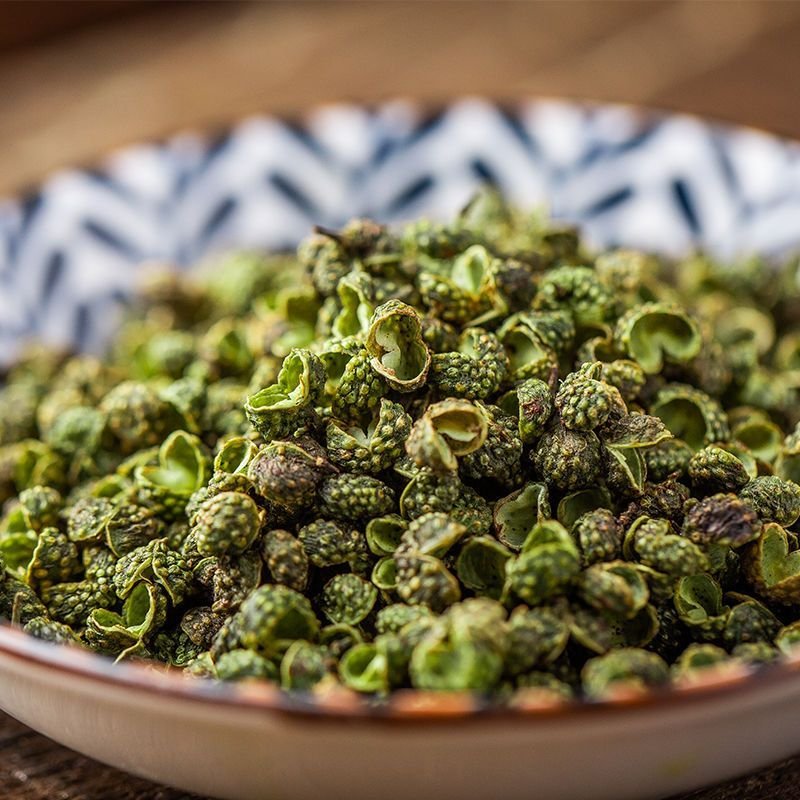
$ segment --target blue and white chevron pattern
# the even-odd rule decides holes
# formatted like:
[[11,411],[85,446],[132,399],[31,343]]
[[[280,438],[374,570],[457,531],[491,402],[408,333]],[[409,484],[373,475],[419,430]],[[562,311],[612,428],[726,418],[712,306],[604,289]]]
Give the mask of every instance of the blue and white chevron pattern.
[[97,351],[111,333],[140,263],[153,260],[185,267],[226,248],[285,248],[293,246],[315,224],[338,226],[354,216],[367,215],[389,223],[423,214],[445,218],[456,212],[479,185],[490,181],[520,205],[547,205],[556,217],[579,223],[597,245],[628,245],[676,254],[700,246],[725,257],[744,252],[779,254],[800,246],[800,146],[756,131],[712,125],[682,114],[650,117],[628,107],[583,105],[559,101],[536,101],[505,109],[478,99],[466,99],[430,115],[408,102],[393,102],[370,111],[358,106],[324,106],[299,124],[267,116],[245,120],[216,141],[183,134],[163,143],[130,147],[113,155],[98,170],[67,170],[52,176],[34,196],[0,202],[0,363],[10,361],[22,341],[31,337]]

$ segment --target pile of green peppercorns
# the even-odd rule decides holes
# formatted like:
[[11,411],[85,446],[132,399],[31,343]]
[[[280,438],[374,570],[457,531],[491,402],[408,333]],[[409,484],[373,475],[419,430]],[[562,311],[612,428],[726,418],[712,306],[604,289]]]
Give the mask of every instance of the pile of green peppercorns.
[[292,257],[234,254],[195,274],[150,273],[126,323],[104,359],[32,348],[7,374],[0,392],[0,618],[42,639],[85,647],[116,659],[162,662],[189,675],[221,680],[266,680],[289,690],[320,692],[341,686],[380,698],[400,688],[479,691],[511,703],[533,690],[557,697],[607,697],[618,691],[689,679],[721,664],[756,665],[781,659],[800,637],[800,285],[797,261],[778,267],[753,258],[724,266],[700,255],[674,263],[628,249],[589,254],[573,230],[510,208],[495,194],[483,193],[450,225],[421,220],[397,230],[359,219],[336,231],[317,229]]

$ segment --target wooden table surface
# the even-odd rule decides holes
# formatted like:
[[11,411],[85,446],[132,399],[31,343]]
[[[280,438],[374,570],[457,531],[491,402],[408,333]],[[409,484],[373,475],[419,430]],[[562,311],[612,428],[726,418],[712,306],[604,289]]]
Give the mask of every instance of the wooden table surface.
[[[436,103],[464,94],[482,94],[508,100],[537,94],[629,102],[688,111],[773,130],[800,138],[800,2],[771,0],[643,2],[594,0],[565,2],[496,2],[213,3],[103,4],[0,3],[0,194],[23,189],[60,166],[90,162],[117,146],[186,129],[220,127],[245,114],[263,111],[297,114],[315,103],[341,100],[374,102],[399,95]],[[64,749],[0,713],[0,798],[15,800],[177,800],[191,796],[135,779]],[[800,800],[800,757],[738,781],[688,795],[694,800]]]
[[[193,3],[123,4],[120,18],[103,18],[93,25],[0,52],[0,194],[34,182],[56,167],[87,161],[120,144],[168,134],[176,129],[221,126],[240,116],[262,110],[298,113],[314,104],[334,100],[375,101],[400,95],[437,103],[462,94],[480,94],[507,99],[536,95],[594,98],[680,109],[771,129],[800,137],[800,3],[776,0],[641,2],[626,0],[573,0],[569,2],[495,2],[413,2]],[[0,48],[4,31],[15,31],[21,8],[40,21],[48,4],[0,4]]]

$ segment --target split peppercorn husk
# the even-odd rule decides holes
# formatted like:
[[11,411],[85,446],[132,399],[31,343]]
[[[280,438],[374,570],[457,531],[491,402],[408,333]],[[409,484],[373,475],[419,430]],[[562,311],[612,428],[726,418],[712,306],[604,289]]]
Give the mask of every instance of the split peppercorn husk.
[[320,692],[341,685],[379,699],[400,688],[479,691],[513,705],[534,692],[559,698],[611,696],[613,692],[686,681],[724,664],[756,665],[781,659],[800,637],[800,290],[796,261],[779,267],[754,259],[723,266],[700,255],[675,263],[626,249],[591,255],[574,231],[509,208],[495,195],[485,193],[449,225],[421,220],[395,231],[361,219],[338,231],[316,230],[292,256],[231,255],[199,274],[151,273],[132,314],[104,359],[33,349],[7,373],[0,397],[0,617],[37,638],[84,647],[119,660],[160,662],[199,679],[268,681],[291,691]]

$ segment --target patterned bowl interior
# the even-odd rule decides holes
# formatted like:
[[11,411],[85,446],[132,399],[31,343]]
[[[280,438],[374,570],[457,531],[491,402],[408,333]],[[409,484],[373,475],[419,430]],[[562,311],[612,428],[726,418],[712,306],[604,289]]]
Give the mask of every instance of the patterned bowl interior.
[[555,217],[578,223],[596,245],[629,245],[675,255],[699,246],[725,257],[748,252],[776,255],[800,246],[800,146],[760,132],[712,124],[684,115],[657,115],[622,106],[591,106],[561,101],[536,101],[503,108],[480,99],[465,99],[432,114],[408,102],[392,102],[374,109],[341,105],[318,108],[300,122],[263,116],[247,119],[217,138],[183,134],[162,142],[129,147],[109,156],[99,168],[61,171],[25,198],[0,202],[0,364],[9,361],[27,337],[97,351],[113,330],[120,306],[134,284],[137,266],[153,259],[185,268],[214,252],[234,247],[283,249],[294,246],[315,223],[335,227],[358,215],[391,223],[424,214],[444,219],[458,210],[481,183],[494,183],[514,202],[527,206],[546,204]]

